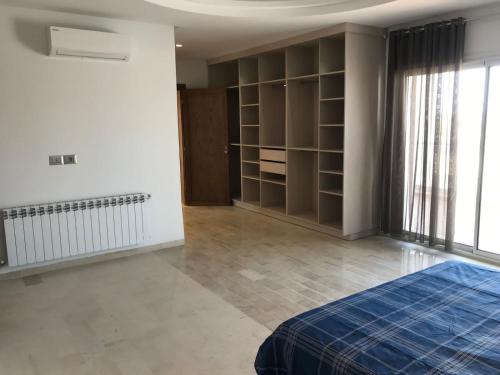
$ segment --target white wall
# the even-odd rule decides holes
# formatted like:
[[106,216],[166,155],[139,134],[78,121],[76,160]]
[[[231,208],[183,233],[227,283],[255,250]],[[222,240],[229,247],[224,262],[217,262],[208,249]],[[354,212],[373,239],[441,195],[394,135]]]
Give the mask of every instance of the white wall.
[[204,88],[208,87],[208,68],[206,60],[196,59],[183,58],[179,57],[176,64],[177,70],[177,83],[182,84],[186,84],[187,88]]
[[[146,192],[152,194],[148,245],[184,239],[181,207],[176,102],[176,87],[174,30],[172,26],[157,25],[69,14],[0,6],[0,44],[1,48],[0,69],[0,207],[107,195],[119,193]],[[132,56],[130,63],[123,63],[47,57],[47,29],[49,25],[84,28],[128,34],[132,40]],[[78,153],[79,165],[49,168],[48,155]]]

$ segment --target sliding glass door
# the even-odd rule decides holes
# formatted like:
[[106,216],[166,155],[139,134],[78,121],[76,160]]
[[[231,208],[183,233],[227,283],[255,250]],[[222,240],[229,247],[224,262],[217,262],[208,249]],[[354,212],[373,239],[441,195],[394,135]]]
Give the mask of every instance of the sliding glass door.
[[457,168],[457,180],[455,226],[455,243],[470,248],[474,248],[476,213],[476,197],[478,190],[478,178],[480,162],[481,128],[482,128],[485,84],[485,67],[464,69],[460,74],[458,102]]
[[482,176],[480,176],[481,188],[481,192],[479,201],[478,240],[477,249],[492,254],[500,255],[500,243],[498,234],[500,230],[500,66],[494,66],[488,69],[489,86],[487,94],[488,103],[485,114],[484,139],[484,148],[483,157]]
[[[500,231],[500,65],[481,64],[481,66],[469,67],[460,72],[458,89],[456,175],[455,208],[454,224],[455,232],[454,240],[456,249],[468,251],[482,255],[500,259],[500,241],[497,235]],[[424,121],[425,109],[419,107],[424,90],[428,91],[427,95],[441,95],[441,102],[445,104],[451,97],[451,93],[446,90],[448,79],[453,79],[445,74],[436,86],[432,80],[426,85],[421,76],[410,76],[407,81],[408,88],[405,100],[407,104],[405,121],[412,124],[405,143],[407,159],[407,164],[416,160],[418,163],[425,153],[419,152],[425,141],[428,147],[435,147],[436,139],[441,143],[441,149],[449,148],[450,140],[442,137],[430,140],[421,139],[418,132],[420,122]],[[420,204],[420,200],[424,201],[429,192],[424,183],[414,177],[417,173],[405,173],[405,215],[404,230],[409,234],[421,232],[428,237],[428,227],[419,228],[414,206],[428,208]],[[445,188],[447,181],[439,184],[439,200],[443,202],[449,199],[448,192]],[[437,225],[437,238],[444,241],[444,227]],[[443,123],[447,123],[451,113],[442,112]],[[407,165],[406,171],[414,171],[411,165]],[[442,217],[447,213],[438,212]],[[443,164],[443,158],[437,158]],[[437,110],[430,107],[431,112]]]

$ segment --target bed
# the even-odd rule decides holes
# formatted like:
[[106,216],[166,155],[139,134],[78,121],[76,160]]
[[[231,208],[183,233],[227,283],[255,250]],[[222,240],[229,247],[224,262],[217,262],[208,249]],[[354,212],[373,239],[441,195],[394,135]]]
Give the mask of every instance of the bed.
[[487,268],[459,262],[446,262],[301,314],[281,324],[260,347],[254,364],[258,375],[387,374],[500,374],[500,272]]

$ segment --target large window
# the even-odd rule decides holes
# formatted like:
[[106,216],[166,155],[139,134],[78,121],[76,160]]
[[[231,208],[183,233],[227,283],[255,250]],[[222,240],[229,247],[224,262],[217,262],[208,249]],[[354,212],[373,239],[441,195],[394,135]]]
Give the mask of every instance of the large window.
[[[484,251],[490,254],[500,254],[500,244],[495,233],[500,230],[500,66],[484,66],[468,68],[460,72],[458,91],[458,120],[456,174],[455,242],[459,247],[476,252]],[[407,80],[405,121],[410,124],[405,143],[406,151],[406,171],[414,171],[405,175],[405,214],[404,229],[409,232],[420,232],[427,233],[428,227],[419,228],[420,223],[428,224],[429,220],[419,220],[422,210],[428,211],[427,203],[430,192],[429,187],[419,179],[432,177],[415,173],[414,162],[417,167],[433,161],[420,160],[426,154],[421,151],[424,143],[431,151],[437,141],[441,143],[438,149],[448,151],[450,140],[443,136],[435,139],[425,139],[421,136],[425,113],[419,98],[429,90],[429,95],[442,94],[442,104],[452,99],[453,94],[447,87],[453,88],[454,73],[446,73],[439,76],[410,76]],[[448,181],[444,179],[439,184],[438,200],[448,200],[446,185]],[[442,112],[443,125],[452,123],[447,117],[450,113]],[[437,225],[437,237],[444,236],[444,228]],[[435,158],[444,165],[449,161],[444,158],[445,151],[442,157]],[[438,213],[438,223],[445,223],[439,217],[447,214],[443,211]],[[441,133],[446,134],[449,129],[443,129]],[[431,121],[428,126],[436,126]],[[436,111],[435,107],[426,110]],[[451,106],[443,105],[446,109]]]

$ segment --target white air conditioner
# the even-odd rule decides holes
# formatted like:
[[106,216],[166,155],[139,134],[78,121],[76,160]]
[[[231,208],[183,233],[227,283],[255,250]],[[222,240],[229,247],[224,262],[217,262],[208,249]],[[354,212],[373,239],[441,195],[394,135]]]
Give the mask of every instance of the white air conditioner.
[[130,57],[130,40],[129,36],[113,33],[92,31],[51,26],[49,29],[49,56],[56,56],[77,57],[99,59],[124,61],[128,61]]

